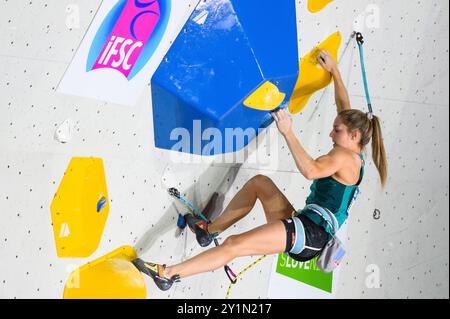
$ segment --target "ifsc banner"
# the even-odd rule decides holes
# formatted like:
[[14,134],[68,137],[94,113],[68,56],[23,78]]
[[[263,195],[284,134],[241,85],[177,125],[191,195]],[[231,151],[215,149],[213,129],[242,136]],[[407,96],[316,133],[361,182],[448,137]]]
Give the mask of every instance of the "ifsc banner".
[[96,99],[107,102],[130,106],[135,105],[145,87],[150,83],[150,79],[197,4],[200,0],[104,0],[63,77],[57,89],[58,93]]
[[[336,298],[336,291],[338,287],[338,281],[340,269],[342,265],[338,266],[336,270],[331,273],[322,272],[316,265],[317,257],[306,262],[300,262],[293,259],[286,254],[279,254],[274,257],[271,274],[268,295],[269,299],[332,299]],[[338,232],[339,239],[345,244],[345,237],[347,232],[345,223]]]

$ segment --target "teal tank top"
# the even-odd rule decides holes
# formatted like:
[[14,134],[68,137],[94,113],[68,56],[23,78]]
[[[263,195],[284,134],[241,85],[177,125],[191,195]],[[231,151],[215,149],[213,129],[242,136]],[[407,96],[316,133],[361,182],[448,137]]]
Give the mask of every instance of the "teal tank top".
[[[339,224],[339,229],[347,218],[349,209],[350,209],[359,193],[359,187],[364,175],[364,168],[365,162],[362,154],[359,155],[362,161],[360,173],[360,177],[356,185],[350,186],[345,185],[339,182],[332,177],[328,177],[314,180],[310,188],[311,192],[306,200],[306,204],[316,204],[331,211],[335,216]],[[309,210],[304,210],[300,213],[305,215],[318,225],[324,227],[329,234],[331,234],[331,227],[317,214]]]

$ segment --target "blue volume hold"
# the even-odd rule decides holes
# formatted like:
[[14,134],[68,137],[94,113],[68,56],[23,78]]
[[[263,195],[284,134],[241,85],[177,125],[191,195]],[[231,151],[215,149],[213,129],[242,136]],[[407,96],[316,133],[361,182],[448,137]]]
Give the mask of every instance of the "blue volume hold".
[[299,68],[296,5],[296,0],[275,1],[271,0],[209,0],[200,1],[151,79],[154,136],[156,148],[207,156],[211,156],[239,151],[245,147],[265,128],[273,123],[268,111],[249,107],[244,104],[248,97],[266,82],[270,82],[286,95],[285,100],[289,101],[298,78]]

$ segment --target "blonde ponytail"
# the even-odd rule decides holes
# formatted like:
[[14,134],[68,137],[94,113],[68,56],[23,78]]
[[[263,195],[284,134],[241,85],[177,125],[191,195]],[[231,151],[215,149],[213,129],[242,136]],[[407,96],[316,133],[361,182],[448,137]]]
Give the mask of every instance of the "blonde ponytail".
[[371,113],[367,114],[359,110],[353,109],[350,109],[339,112],[338,116],[342,119],[342,121],[349,131],[359,130],[361,134],[361,138],[360,145],[363,150],[372,139],[372,155],[374,163],[379,173],[382,188],[385,187],[387,180],[387,163],[386,154],[383,141],[380,122],[379,118]]
[[385,187],[387,180],[387,162],[385,149],[383,141],[380,122],[378,117],[373,116],[372,123],[372,157],[375,165],[379,173],[382,187],[383,188]]

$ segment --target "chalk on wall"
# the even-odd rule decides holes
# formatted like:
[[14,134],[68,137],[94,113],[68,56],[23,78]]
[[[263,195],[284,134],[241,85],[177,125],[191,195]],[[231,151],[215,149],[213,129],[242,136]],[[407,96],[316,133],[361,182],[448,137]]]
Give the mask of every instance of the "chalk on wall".
[[66,143],[70,141],[72,139],[73,135],[74,128],[74,124],[73,120],[69,118],[70,119],[67,119],[59,126],[55,132],[54,139],[62,143]]

